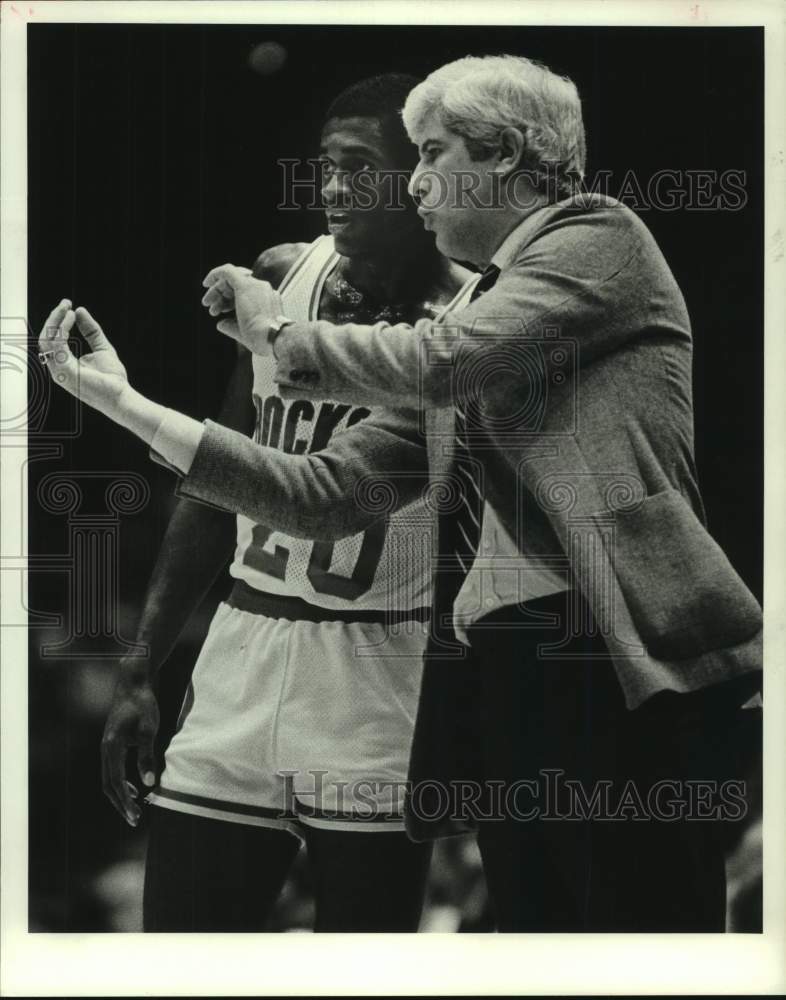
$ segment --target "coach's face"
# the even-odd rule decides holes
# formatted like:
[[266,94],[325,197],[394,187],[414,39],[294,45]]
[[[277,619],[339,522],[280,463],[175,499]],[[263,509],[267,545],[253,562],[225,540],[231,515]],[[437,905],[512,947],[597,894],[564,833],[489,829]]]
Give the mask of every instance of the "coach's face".
[[371,117],[360,116],[328,120],[323,129],[320,152],[322,168],[322,199],[326,213],[328,229],[334,238],[336,250],[344,256],[353,257],[364,255],[378,256],[386,251],[393,251],[414,234],[419,235],[420,226],[412,204],[406,193],[408,174],[388,146],[380,120]]
[[502,216],[499,195],[500,153],[494,153],[486,159],[473,160],[462,137],[446,129],[436,112],[432,112],[421,123],[414,137],[418,146],[420,158],[409,184],[409,192],[415,199],[425,228],[435,234],[437,248],[446,256],[483,266],[487,264],[500,241],[499,232]]

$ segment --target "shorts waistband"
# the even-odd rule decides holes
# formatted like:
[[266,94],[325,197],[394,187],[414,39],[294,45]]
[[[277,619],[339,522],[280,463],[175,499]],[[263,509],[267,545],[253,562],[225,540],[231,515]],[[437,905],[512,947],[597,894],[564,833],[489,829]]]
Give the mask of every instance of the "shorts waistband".
[[402,611],[390,610],[356,610],[344,611],[316,606],[300,598],[289,596],[275,595],[257,590],[241,580],[237,580],[226,602],[229,606],[242,611],[274,618],[281,618],[294,621],[363,623],[394,624],[411,621],[426,622],[430,620],[430,607],[421,607]]

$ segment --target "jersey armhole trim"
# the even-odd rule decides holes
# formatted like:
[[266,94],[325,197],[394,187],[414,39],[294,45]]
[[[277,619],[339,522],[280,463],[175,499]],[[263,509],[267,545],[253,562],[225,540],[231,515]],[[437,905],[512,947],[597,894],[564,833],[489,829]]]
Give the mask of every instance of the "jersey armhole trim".
[[340,255],[333,251],[324,263],[321,268],[312,289],[308,310],[309,319],[313,321],[317,320],[320,301],[325,282],[328,275],[337,266]]
[[278,287],[277,292],[282,293],[292,282],[304,265],[309,257],[326,237],[321,236],[307,246],[297,258],[285,275]]

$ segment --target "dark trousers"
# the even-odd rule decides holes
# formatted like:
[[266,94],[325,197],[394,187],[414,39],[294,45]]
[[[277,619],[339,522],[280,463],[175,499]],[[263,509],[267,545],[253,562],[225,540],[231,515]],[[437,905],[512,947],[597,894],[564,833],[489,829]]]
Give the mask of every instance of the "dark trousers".
[[[757,685],[748,677],[744,692],[734,686],[687,695],[663,693],[633,712],[627,709],[610,658],[585,606],[582,633],[560,643],[566,632],[566,594],[532,601],[525,609],[502,608],[470,629],[473,657],[477,661],[480,710],[479,737],[486,788],[491,789],[487,815],[479,824],[478,839],[498,928],[502,931],[721,932],[725,922],[724,817],[739,818],[739,798],[721,784],[734,776],[729,754],[738,707]],[[552,627],[542,621],[544,613],[559,618]]]

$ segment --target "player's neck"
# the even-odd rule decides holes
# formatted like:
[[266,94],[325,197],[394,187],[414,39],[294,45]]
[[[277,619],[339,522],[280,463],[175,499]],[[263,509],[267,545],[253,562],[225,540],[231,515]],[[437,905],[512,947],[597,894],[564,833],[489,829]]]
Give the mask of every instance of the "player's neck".
[[358,290],[381,302],[397,303],[418,300],[435,281],[449,263],[430,245],[418,244],[412,247],[398,248],[394,255],[384,256],[345,258],[342,263],[342,275]]

